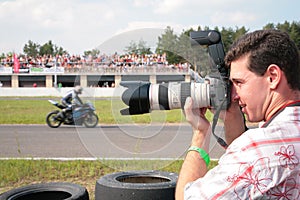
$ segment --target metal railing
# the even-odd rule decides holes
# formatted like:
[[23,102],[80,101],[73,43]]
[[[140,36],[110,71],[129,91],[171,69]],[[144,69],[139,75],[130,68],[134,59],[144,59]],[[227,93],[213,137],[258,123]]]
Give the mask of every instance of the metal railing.
[[[169,65],[161,63],[138,64],[132,63],[103,63],[89,62],[91,63],[73,62],[69,63],[63,65],[59,63],[54,63],[51,65],[33,65],[26,63],[21,63],[21,69],[40,68],[47,68],[64,67],[64,74],[74,73],[107,74],[117,75],[120,74],[175,74],[173,73],[182,74],[189,74],[189,67],[180,67],[173,65]],[[13,67],[13,63],[1,63],[0,67]]]

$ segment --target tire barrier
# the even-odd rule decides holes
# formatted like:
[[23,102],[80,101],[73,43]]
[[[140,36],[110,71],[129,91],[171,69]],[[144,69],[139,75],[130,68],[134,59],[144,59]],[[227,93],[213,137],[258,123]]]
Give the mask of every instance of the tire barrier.
[[89,200],[89,195],[87,189],[79,185],[71,183],[61,182],[52,182],[48,183],[44,183],[28,185],[23,187],[16,188],[0,194],[0,200],[42,200],[40,199],[47,200]]
[[106,175],[102,177],[96,182],[95,195],[95,200],[158,200],[175,200],[175,188],[178,176],[177,174],[173,173],[158,171],[132,171],[130,172],[120,172]]

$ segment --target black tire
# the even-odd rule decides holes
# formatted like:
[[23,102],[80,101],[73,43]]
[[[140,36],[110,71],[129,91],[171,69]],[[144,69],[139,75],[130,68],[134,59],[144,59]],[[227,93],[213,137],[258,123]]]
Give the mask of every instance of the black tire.
[[58,128],[62,123],[62,121],[58,120],[55,118],[59,112],[58,110],[54,111],[53,111],[49,113],[48,114],[46,118],[46,122],[49,127],[54,128]]
[[133,171],[131,172],[121,172],[117,173],[109,174],[100,178],[96,183],[95,192],[95,200],[114,200],[118,199],[127,200],[175,200],[175,188],[178,176],[177,174],[173,173],[158,171]]
[[0,200],[42,200],[40,199],[47,200],[89,200],[89,196],[87,190],[83,187],[79,185],[71,183],[57,182],[50,182],[52,183],[47,183],[35,184],[22,187],[13,189],[1,194],[0,195]]
[[83,123],[85,126],[85,127],[89,128],[93,128],[97,126],[99,120],[97,115],[95,113],[91,112],[89,113],[88,113],[87,117],[84,118]]

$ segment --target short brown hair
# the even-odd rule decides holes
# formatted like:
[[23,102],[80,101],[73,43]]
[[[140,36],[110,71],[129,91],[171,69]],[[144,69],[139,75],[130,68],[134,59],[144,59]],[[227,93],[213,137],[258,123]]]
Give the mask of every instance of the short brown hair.
[[269,65],[274,64],[278,65],[284,73],[291,88],[300,90],[300,74],[299,53],[297,48],[294,42],[292,41],[287,33],[279,30],[271,29],[266,30],[261,30],[255,31],[251,33],[246,34],[233,43],[225,58],[225,62],[227,66],[230,66],[232,62],[249,53],[249,70],[261,76],[265,74],[266,70]]

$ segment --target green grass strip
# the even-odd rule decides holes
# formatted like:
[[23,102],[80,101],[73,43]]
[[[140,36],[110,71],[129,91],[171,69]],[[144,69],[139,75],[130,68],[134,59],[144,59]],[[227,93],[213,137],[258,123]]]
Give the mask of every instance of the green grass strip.
[[[165,111],[157,110],[151,112],[146,114],[140,115],[125,116],[121,115],[119,111],[124,108],[126,108],[125,104],[119,100],[107,100],[95,100],[92,102],[95,106],[96,110],[96,113],[99,117],[99,124],[114,124],[137,123],[178,123],[185,122],[185,118],[181,109],[177,109]],[[0,102],[1,106],[0,113],[0,124],[46,124],[45,119],[48,113],[53,110],[56,110],[56,107],[51,104],[46,100],[37,98],[30,99],[24,98],[14,99],[8,98],[10,99],[1,99]],[[212,117],[208,111],[208,118],[211,119]]]
[[[136,169],[145,170],[145,168],[151,168],[154,170],[166,171],[175,173],[179,173],[183,161],[181,160],[168,161],[156,160],[114,160],[102,162],[103,161],[85,161],[81,160],[69,161],[47,160],[26,160],[13,159],[9,160],[0,160],[0,193],[19,187],[30,184],[45,182],[70,182],[79,184],[87,188],[90,195],[90,199],[94,199],[95,186],[96,182],[101,176],[120,171],[125,171],[121,169],[130,165],[134,165]],[[216,161],[212,161],[209,166],[209,169],[213,168],[217,163]],[[162,168],[156,168],[156,166],[161,166],[162,162],[166,162],[166,166]]]

